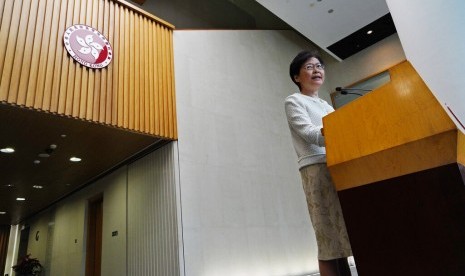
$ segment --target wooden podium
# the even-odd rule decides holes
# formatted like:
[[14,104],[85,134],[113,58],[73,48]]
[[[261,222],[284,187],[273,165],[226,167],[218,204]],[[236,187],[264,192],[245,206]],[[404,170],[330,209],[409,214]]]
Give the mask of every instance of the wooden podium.
[[388,69],[392,81],[330,114],[323,119],[326,138],[327,162],[339,196],[358,271],[360,276],[404,275],[461,276],[465,274],[465,135],[460,132],[412,66],[406,61]]

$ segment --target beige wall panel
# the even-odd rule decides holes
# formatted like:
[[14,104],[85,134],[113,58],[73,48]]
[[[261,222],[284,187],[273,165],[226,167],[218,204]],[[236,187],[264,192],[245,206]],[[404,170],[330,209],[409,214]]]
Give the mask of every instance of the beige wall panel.
[[[24,0],[2,2],[0,37],[0,101],[77,118],[115,126],[169,139],[176,139],[176,118],[175,111],[172,36],[173,26],[124,1],[118,0],[69,0],[65,1],[51,0],[38,1]],[[74,24],[85,24],[95,28],[107,37],[113,48],[113,60],[106,68],[95,70],[81,65],[72,59],[64,48],[63,35],[65,29]]]

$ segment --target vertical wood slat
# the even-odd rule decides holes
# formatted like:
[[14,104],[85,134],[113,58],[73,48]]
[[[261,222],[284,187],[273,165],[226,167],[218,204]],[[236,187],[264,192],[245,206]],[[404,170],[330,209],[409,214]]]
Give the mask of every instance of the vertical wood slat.
[[120,102],[121,103],[120,97],[121,87],[119,84],[120,77],[119,79],[120,69],[119,60],[118,56],[120,52],[120,43],[121,33],[119,32],[121,19],[118,10],[113,2],[111,2],[110,7],[114,13],[114,22],[113,43],[113,49],[114,53],[112,62],[113,64],[112,68],[113,70],[112,88],[111,92],[112,96],[112,102],[110,106],[111,110],[111,125],[119,125],[118,115],[119,117],[121,113],[116,111],[121,110]]
[[[166,59],[163,59],[161,72],[162,70],[162,81],[163,85],[160,94],[162,97],[163,111],[162,115],[164,119],[163,120],[163,132],[162,130],[163,135],[167,135],[168,130],[167,121],[168,116],[167,115],[167,107],[166,94],[165,92],[167,88],[167,84],[166,63]],[[161,31],[162,39],[162,46],[161,44],[163,54],[165,53],[166,49],[166,43],[165,28],[162,28],[162,33]]]
[[42,42],[43,24],[44,26],[46,7],[46,1],[39,1],[38,10],[31,10],[31,13],[35,13],[36,15],[34,37],[33,35],[32,53],[32,57],[30,67],[28,89],[27,87],[28,93],[26,99],[26,106],[36,107],[35,104],[37,90],[36,90],[39,71],[39,63],[41,54]]
[[4,89],[2,84],[8,80],[3,80],[3,74],[6,55],[6,51],[12,18],[13,5],[13,1],[8,1],[10,2],[3,3],[3,8],[2,19],[0,29],[0,73],[1,71],[0,78],[1,82],[0,87],[3,87],[0,91],[0,100],[5,100],[8,95],[8,89]]
[[[48,60],[48,55],[50,42],[50,37],[52,25],[53,9],[47,8],[46,7],[42,30],[47,30],[42,32],[41,37],[41,48],[39,54],[39,59],[37,80],[36,87],[36,94],[34,100],[34,108],[41,109],[50,110],[50,105],[44,105],[44,98],[49,98],[46,96],[44,96],[44,92],[47,73],[47,66],[53,65],[54,60]],[[45,7],[53,6],[53,0],[43,1],[45,3]]]
[[69,1],[55,1],[60,3],[60,9],[57,29],[56,33],[55,58],[55,64],[52,75],[55,76],[62,76],[52,78],[51,99],[51,107],[50,112],[59,113],[64,113],[58,111],[64,108],[60,108],[60,103],[64,102],[59,98],[64,94],[60,92],[60,84],[67,81],[63,79],[63,75],[66,75],[67,71],[62,70],[62,66],[65,56],[63,53],[64,50],[61,43],[61,34],[65,27],[68,16],[67,10]]
[[[75,62],[76,66],[76,76],[74,90],[74,96],[72,112],[72,116],[84,119],[86,119],[86,114],[88,104],[87,100],[88,92],[88,87],[90,83],[88,78],[89,74],[89,69],[82,66]],[[81,7],[79,15],[79,22],[84,22],[84,24],[89,25],[91,24],[92,8],[92,4],[91,0],[81,0]]]
[[[107,87],[108,91],[106,91],[107,98],[105,102],[105,118],[106,118],[104,122],[107,124],[115,124],[114,115],[112,111],[117,109],[112,107],[112,106],[116,107],[117,105],[116,99],[114,91],[116,91],[118,87],[114,86],[113,78],[113,74],[117,75],[117,67],[116,58],[112,62],[116,65],[112,66],[108,66],[108,70]],[[114,35],[115,31],[117,27],[116,23],[118,19],[117,15],[114,11],[114,6],[113,2],[108,2],[107,0],[108,5],[108,9],[106,11],[109,13],[108,18],[108,32],[109,36],[114,38],[113,45],[113,50],[115,54],[117,51],[118,37]]]
[[27,96],[28,88],[28,83],[31,77],[29,76],[32,59],[32,46],[34,43],[35,22],[37,13],[36,11],[38,8],[38,1],[31,1],[30,9],[28,15],[28,24],[25,31],[26,31],[25,45],[23,49],[23,57],[20,76],[19,81],[18,96],[16,104],[21,105],[25,105]]
[[154,34],[156,28],[151,21],[149,31],[149,59],[155,61],[149,63],[150,90],[149,94],[150,106],[149,117],[150,115],[150,132],[156,133],[155,128],[155,109],[156,109],[154,92],[156,88],[156,70],[155,66],[156,62],[156,51],[154,51],[154,46],[153,46],[156,42]]
[[[11,80],[10,85],[8,89],[8,102],[18,102],[19,92],[19,86],[20,78],[11,77],[17,75],[21,75],[23,59],[25,49],[27,29],[30,9],[31,7],[31,1],[25,1],[22,6],[20,17],[19,19],[20,21],[18,29],[18,35],[15,48],[20,50],[14,54],[13,66],[13,70],[12,75],[10,75]],[[3,91],[4,87],[0,87],[0,91]],[[3,86],[4,81],[1,81]]]
[[50,30],[49,43],[47,55],[47,62],[45,71],[46,73],[44,83],[44,94],[42,108],[44,110],[50,110],[55,109],[54,103],[56,102],[51,99],[56,95],[51,91],[47,91],[53,87],[53,74],[47,72],[54,72],[55,65],[60,59],[55,56],[57,51],[57,47],[61,47],[56,43],[60,40],[60,36],[58,33],[58,29],[60,16],[60,4],[62,4],[62,1],[52,0],[53,6],[52,15],[50,19],[50,23],[51,25]]
[[[140,61],[139,57],[140,49],[140,38],[139,31],[135,31],[137,32],[132,32],[134,35],[133,39],[134,43],[134,50],[133,61],[131,62],[131,66],[133,74],[131,74],[134,85],[134,91],[130,94],[134,96],[133,97],[130,113],[133,117],[132,124],[132,128],[130,124],[130,128],[135,130],[139,130],[139,112],[140,108],[139,103],[140,82],[138,76],[140,76],[139,67]],[[134,24],[132,29],[136,30],[140,30],[139,17],[137,14],[134,18]]]
[[123,60],[124,64],[124,100],[123,98],[124,106],[124,110],[122,110],[123,114],[123,127],[128,128],[129,126],[129,98],[130,90],[129,92],[130,86],[130,65],[131,57],[129,44],[130,46],[130,30],[129,26],[130,22],[130,11],[127,9],[125,9],[125,14],[124,35],[125,33],[124,40],[124,53],[125,59]]
[[[101,78],[100,87],[96,87],[96,94],[98,105],[98,116],[93,118],[94,120],[105,123],[107,123],[106,117],[106,113],[105,109],[107,100],[111,101],[111,99],[107,97],[108,71],[110,70],[102,70],[101,74]],[[109,1],[100,1],[99,25],[100,25],[99,29],[102,29],[104,34],[110,34],[109,27],[109,23],[108,21],[110,17],[109,10]]]
[[4,9],[5,3],[7,1],[0,1],[0,22],[2,22],[3,18]]
[[145,31],[145,17],[140,16],[139,20],[140,32],[140,38],[139,51],[140,55],[139,60],[140,60],[139,67],[139,81],[140,85],[139,102],[139,112],[138,110],[139,118],[139,130],[145,129],[145,96],[147,92],[146,89],[145,69],[146,59],[143,57],[147,57],[146,49],[147,49],[145,42],[146,38]]
[[[176,139],[176,122],[173,65],[172,26],[121,0],[17,0],[0,2],[0,101],[3,102],[58,114],[111,125],[165,138]],[[74,61],[64,48],[62,39],[65,29],[74,24],[84,24],[94,27],[107,37],[113,48],[113,60],[108,67],[96,70],[85,67]]]
[[[163,111],[162,98],[162,94],[160,93],[156,93],[155,97],[157,98],[155,109],[156,115],[156,131],[157,133],[161,133],[163,136],[163,122],[161,118],[163,118],[162,115]],[[157,44],[157,60],[162,60],[161,55],[162,57],[162,46],[161,31],[162,27],[160,26],[156,26]],[[162,82],[163,84],[163,78],[161,65],[163,63],[159,61],[156,64],[157,77],[156,78],[158,86],[157,91],[163,91]]]
[[[16,3],[11,7],[10,5],[6,6],[6,12],[8,12],[12,7],[11,18],[9,18],[10,23],[8,27],[1,31],[0,36],[1,40],[5,39],[5,41],[0,42],[0,47],[2,47],[2,50],[0,50],[0,54],[3,53],[3,55],[0,64],[0,71],[3,67],[3,72],[0,76],[1,81],[0,86],[0,91],[3,91],[2,95],[0,95],[0,99],[7,99],[9,92],[9,88],[12,74],[15,45],[18,37],[19,19],[20,14],[22,6],[22,3]],[[9,17],[5,17],[6,21]]]
[[[66,81],[59,92],[63,94],[63,109],[61,113],[70,116],[72,112],[72,105],[74,97],[74,73],[76,68],[76,64],[69,55],[67,55],[63,50],[63,60],[64,58],[63,66],[69,70],[66,70],[67,76],[65,74],[64,78]],[[79,10],[81,6],[79,5],[80,1],[78,0],[69,0],[70,7],[68,7],[68,11],[66,21],[66,26],[69,26],[73,24],[73,22],[77,21],[78,19]]]
[[[74,103],[80,103],[80,94],[85,92],[80,91],[81,69],[80,71],[78,65],[69,55],[65,55],[68,57],[69,66],[68,75],[68,87],[66,91],[66,98],[65,115],[76,117],[77,115],[76,107]],[[82,22],[80,18],[80,14],[82,9],[86,9],[82,7],[84,6],[85,0],[74,0],[74,12],[68,26],[72,25],[75,22]],[[79,91],[79,93],[76,92]]]
[[135,81],[135,49],[134,45],[135,41],[135,33],[137,32],[131,31],[135,29],[135,16],[131,10],[129,21],[129,29],[128,31],[130,34],[128,41],[132,42],[133,47],[131,47],[129,57],[129,87],[128,91],[129,95],[128,116],[128,129],[134,129],[134,115]]
[[144,97],[145,95],[144,102],[144,117],[145,115],[144,122],[144,129],[150,130],[150,84],[149,63],[150,59],[149,57],[149,53],[150,45],[148,44],[149,42],[149,29],[150,27],[149,22],[146,18],[144,21],[144,37],[146,38],[145,43],[145,45],[149,46],[149,47],[144,47],[144,57],[145,55],[144,62],[144,75],[145,81],[144,92],[145,90]]
[[[171,101],[169,105],[171,109],[171,112],[169,124],[172,129],[172,132],[170,132],[169,137],[177,137],[177,133],[176,106],[176,95],[174,71],[174,59],[172,58],[168,60],[170,67],[168,71],[169,77],[170,86],[169,89],[170,93]],[[174,47],[172,37],[172,32],[169,32],[169,36],[168,43],[169,41],[168,49],[169,55],[174,58]]]
[[[93,121],[98,121],[99,113],[99,89],[101,80],[102,70],[95,70],[93,73],[89,71],[88,94],[87,100],[86,119]],[[103,14],[100,13],[102,9],[101,5],[105,1],[97,0],[90,0],[91,6],[92,6],[90,14],[91,14],[91,20],[89,25],[103,32],[103,27],[101,21]]]

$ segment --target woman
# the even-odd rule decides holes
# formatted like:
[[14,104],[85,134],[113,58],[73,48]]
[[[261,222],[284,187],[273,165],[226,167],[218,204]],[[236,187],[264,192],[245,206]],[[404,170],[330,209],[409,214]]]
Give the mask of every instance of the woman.
[[318,97],[318,92],[325,79],[324,63],[317,52],[303,51],[296,56],[290,65],[290,76],[292,80],[298,87],[300,91],[287,97],[285,101],[285,109],[293,142],[297,155],[304,190],[311,219],[316,236],[318,248],[319,269],[322,276],[345,275],[351,275],[347,260],[352,253],[338,197],[327,168],[326,161],[325,141],[322,124],[322,117],[335,110],[328,103]]

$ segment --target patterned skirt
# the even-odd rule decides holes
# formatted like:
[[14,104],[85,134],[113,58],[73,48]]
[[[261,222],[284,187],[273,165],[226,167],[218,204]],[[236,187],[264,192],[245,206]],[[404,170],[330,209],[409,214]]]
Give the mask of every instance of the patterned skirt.
[[332,182],[326,163],[315,164],[304,167],[300,171],[308,208],[315,233],[318,247],[318,260],[330,260],[352,256],[352,252],[337,193]]

